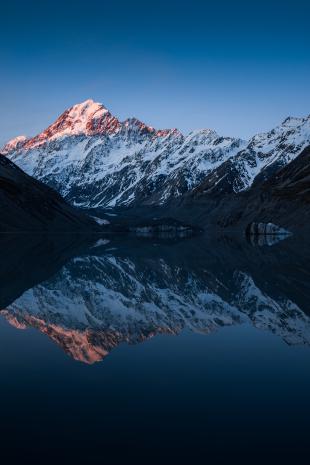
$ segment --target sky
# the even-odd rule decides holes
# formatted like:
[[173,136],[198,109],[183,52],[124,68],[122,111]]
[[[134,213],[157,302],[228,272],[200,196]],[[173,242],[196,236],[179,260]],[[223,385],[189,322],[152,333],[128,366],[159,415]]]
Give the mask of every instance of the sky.
[[45,128],[68,107],[90,98],[102,103],[121,120],[134,116],[157,128],[177,127],[184,133],[205,127],[217,130],[220,134],[248,138],[255,134],[272,128],[288,116],[307,116],[310,112],[310,39],[309,28],[310,2],[301,0],[219,1],[140,1],[70,0],[20,1],[1,2],[0,56],[0,145],[19,134],[35,135]]

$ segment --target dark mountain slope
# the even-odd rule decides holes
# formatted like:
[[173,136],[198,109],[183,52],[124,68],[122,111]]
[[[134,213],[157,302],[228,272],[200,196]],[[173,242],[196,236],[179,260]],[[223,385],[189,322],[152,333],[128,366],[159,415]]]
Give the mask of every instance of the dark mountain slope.
[[305,204],[310,204],[310,145],[294,160],[288,165],[275,174],[271,179],[265,182],[263,186],[264,190],[270,190],[274,196],[291,201],[299,201]]
[[257,179],[249,190],[238,193],[228,192],[222,189],[210,188],[209,176],[196,188],[176,202],[163,212],[157,211],[157,217],[161,214],[173,216],[180,220],[204,227],[208,233],[229,230],[243,231],[250,222],[272,222],[300,234],[305,234],[310,231],[310,145],[294,160],[271,176],[268,180],[262,181],[262,178]]
[[90,231],[98,229],[96,223],[87,216],[69,205],[63,200],[61,196],[52,189],[37,181],[26,174],[6,157],[0,155],[0,232],[12,232],[16,231],[21,232],[39,231],[54,232],[64,232],[85,230]]

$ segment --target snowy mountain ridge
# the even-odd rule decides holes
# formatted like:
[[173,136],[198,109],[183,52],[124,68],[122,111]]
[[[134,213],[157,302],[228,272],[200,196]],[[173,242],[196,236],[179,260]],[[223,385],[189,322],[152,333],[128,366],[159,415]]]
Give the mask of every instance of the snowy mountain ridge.
[[137,205],[163,205],[204,183],[207,190],[223,190],[230,192],[239,192],[249,188],[255,179],[289,163],[310,143],[310,116],[305,118],[288,118],[281,124],[271,131],[255,136],[248,141],[230,137],[222,137],[212,130],[204,129],[192,132],[186,136],[176,129],[156,130],[135,118],[131,118],[121,122],[102,105],[90,100],[69,108],[51,125],[43,132],[32,138],[21,136],[8,142],[1,151],[26,172],[56,189],[71,203],[85,207],[107,207]]

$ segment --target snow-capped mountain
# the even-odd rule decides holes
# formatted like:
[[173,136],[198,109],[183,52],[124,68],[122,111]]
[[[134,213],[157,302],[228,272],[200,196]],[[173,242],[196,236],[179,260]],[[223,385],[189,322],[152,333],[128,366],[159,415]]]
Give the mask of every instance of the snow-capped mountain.
[[251,187],[254,181],[262,181],[267,179],[274,173],[294,160],[310,143],[310,115],[305,118],[288,118],[280,125],[269,132],[255,135],[237,155],[231,157],[211,172],[206,175],[200,188],[206,193],[215,191],[220,193],[241,192]]
[[202,183],[206,183],[207,191],[214,188],[226,191],[238,192],[246,189],[261,175],[267,176],[269,172],[288,163],[297,156],[310,141],[310,118],[288,118],[279,126],[270,132],[254,136],[249,142],[236,138],[219,136],[215,131],[208,129],[198,130],[184,136],[176,129],[156,130],[134,118],[121,122],[110,113],[103,105],[87,100],[68,109],[50,126],[40,134],[32,138],[20,136],[7,143],[1,151],[29,174],[55,188],[68,200],[74,204],[86,207],[107,207],[137,205],[162,205],[190,191]]
[[[11,324],[20,329],[34,327],[48,336],[76,359],[88,363],[100,360],[121,343],[139,343],[158,334],[177,334],[185,329],[207,335],[225,326],[249,324],[259,329],[271,332],[290,344],[310,345],[310,318],[303,310],[303,305],[294,298],[294,289],[287,289],[287,277],[284,273],[284,289],[281,285],[281,272],[277,277],[278,289],[268,288],[268,280],[257,281],[250,271],[241,270],[244,266],[229,248],[225,247],[204,251],[200,244],[191,244],[194,249],[182,255],[174,250],[158,248],[152,246],[136,249],[120,251],[112,247],[113,242],[107,241],[103,244],[95,245],[88,254],[75,257],[65,264],[54,276],[26,291],[11,304],[0,312]],[[267,269],[273,275],[272,266],[281,267],[271,255],[267,260]],[[254,251],[255,262],[254,270],[262,265],[258,251]],[[302,282],[307,273],[301,273],[299,265],[295,283]],[[193,253],[197,246],[201,257],[200,261]],[[308,302],[308,291],[302,300]],[[295,297],[302,295],[299,287]],[[242,250],[240,258],[247,252]]]

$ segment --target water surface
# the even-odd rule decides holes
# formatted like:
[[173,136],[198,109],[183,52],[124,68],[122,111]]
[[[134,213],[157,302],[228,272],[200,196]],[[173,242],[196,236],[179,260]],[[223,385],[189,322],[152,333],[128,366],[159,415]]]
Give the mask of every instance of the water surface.
[[72,463],[227,463],[257,463],[289,459],[296,463],[307,453],[310,411],[309,390],[310,386],[309,249],[293,237],[272,245],[254,246],[242,240],[197,238],[165,241],[143,238],[45,237],[1,236],[1,286],[0,353],[2,413],[1,422],[2,453],[13,461],[26,457],[34,463]]

